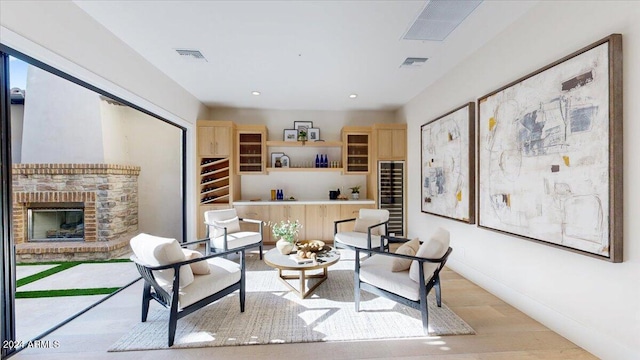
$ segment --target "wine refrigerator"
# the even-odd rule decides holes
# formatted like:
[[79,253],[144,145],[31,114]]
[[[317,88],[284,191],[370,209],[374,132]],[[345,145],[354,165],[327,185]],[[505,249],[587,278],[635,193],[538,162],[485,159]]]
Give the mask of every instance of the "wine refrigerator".
[[388,230],[390,235],[394,236],[405,237],[405,216],[404,199],[404,191],[405,161],[378,161],[378,198],[379,208],[388,210],[390,214]]

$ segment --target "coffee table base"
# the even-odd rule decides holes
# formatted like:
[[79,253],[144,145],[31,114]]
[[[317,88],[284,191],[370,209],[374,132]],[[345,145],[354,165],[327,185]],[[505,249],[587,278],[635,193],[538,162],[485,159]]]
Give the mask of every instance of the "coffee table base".
[[[322,273],[309,275],[306,275],[306,270],[288,270],[291,271],[299,271],[300,275],[283,275],[283,270],[278,268],[279,279],[302,299],[306,298],[309,295],[322,283],[326,280],[328,276],[328,272],[326,267],[324,267]],[[306,279],[321,279],[306,291],[305,292],[306,285]],[[299,289],[298,289],[291,285],[287,280],[299,280]]]

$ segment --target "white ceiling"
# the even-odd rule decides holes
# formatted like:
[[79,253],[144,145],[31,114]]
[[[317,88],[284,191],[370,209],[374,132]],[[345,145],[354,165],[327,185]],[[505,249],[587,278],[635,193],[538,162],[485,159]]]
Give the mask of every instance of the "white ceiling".
[[[213,107],[314,110],[392,110],[402,106],[496,35],[504,30],[532,7],[536,2],[484,0],[443,42],[431,41],[400,40],[428,1],[94,1],[76,0],[75,4],[206,105]],[[208,61],[194,61],[177,54],[174,49],[198,49]],[[430,58],[421,68],[399,68],[406,57],[425,57]],[[254,90],[261,91],[261,96],[251,95]],[[359,94],[356,99],[348,98],[351,93]]]

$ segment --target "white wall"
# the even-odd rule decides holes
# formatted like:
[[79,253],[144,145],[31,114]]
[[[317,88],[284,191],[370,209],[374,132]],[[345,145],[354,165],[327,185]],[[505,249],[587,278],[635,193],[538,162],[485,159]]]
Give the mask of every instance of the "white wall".
[[233,108],[211,108],[209,114],[208,120],[224,120],[233,121],[239,124],[263,124],[267,126],[269,134],[269,140],[283,140],[283,130],[294,128],[294,121],[312,121],[315,128],[320,128],[320,134],[322,139],[330,141],[339,141],[341,128],[345,126],[369,126],[376,123],[388,123],[396,121],[396,111],[344,111],[294,110],[268,110]]
[[27,73],[27,92],[25,96],[25,104],[22,134],[22,141],[21,162],[26,163],[103,163],[104,159],[101,122],[100,115],[99,94],[33,66],[29,66]]
[[12,162],[17,163],[21,162],[22,136],[24,113],[24,104],[15,104],[10,106],[11,118],[11,129]]
[[[640,142],[636,140],[640,133],[640,101],[640,2],[570,1],[540,3],[513,25],[407,104],[400,112],[398,120],[408,122],[409,163],[420,164],[420,125],[468,102],[476,99],[514,80],[613,33],[623,34],[624,73],[624,262],[615,264],[453,221],[420,213],[420,170],[418,166],[410,167],[408,175],[410,236],[427,236],[439,225],[451,230],[453,252],[449,267],[505,300],[580,346],[604,359],[640,359],[640,226],[636,219],[640,217],[640,187]],[[442,293],[446,302],[447,292],[446,287]]]
[[[338,111],[268,110],[229,108],[212,108],[209,114],[209,120],[226,120],[233,121],[238,124],[263,124],[267,126],[269,140],[283,140],[283,129],[294,129],[294,121],[313,121],[313,126],[320,129],[321,139],[329,141],[341,141],[341,130],[343,126],[368,126],[378,123],[390,123],[396,121],[396,113],[391,111]],[[343,193],[350,194],[348,188],[357,185],[361,185],[361,194],[366,194],[366,176],[360,175],[343,175],[339,172],[325,173],[272,173],[268,175],[259,175],[243,176],[241,179],[242,199],[260,198],[265,200],[270,197],[269,190],[281,188],[285,191],[285,196],[293,196],[300,199],[329,199],[328,191],[340,188]],[[341,160],[341,148],[291,148],[287,147],[277,148],[268,148],[268,155],[272,152],[283,152],[289,156],[293,164],[315,160],[316,153],[323,153],[329,155],[329,161],[336,160]]]
[[156,235],[183,240],[182,227],[182,193],[181,148],[182,130],[132,108],[101,101],[101,109],[105,148],[104,147],[105,161],[111,163],[140,166],[141,170],[138,180],[138,231]]

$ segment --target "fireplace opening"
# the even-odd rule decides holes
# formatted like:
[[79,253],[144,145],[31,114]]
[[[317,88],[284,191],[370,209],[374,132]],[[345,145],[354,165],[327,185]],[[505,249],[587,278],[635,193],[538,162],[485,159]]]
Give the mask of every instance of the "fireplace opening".
[[54,207],[45,204],[32,206],[28,209],[28,241],[34,242],[49,241],[84,241],[84,209],[82,203],[72,203],[61,206],[57,202]]

